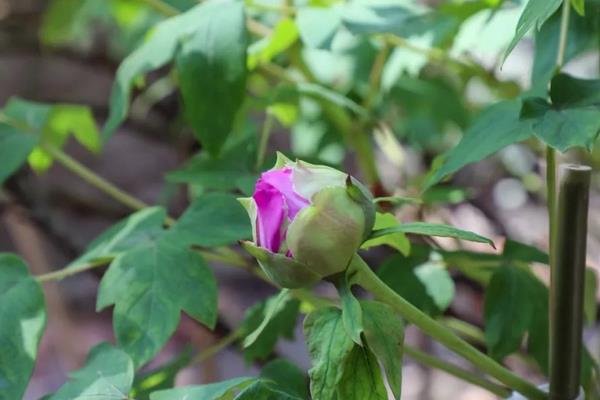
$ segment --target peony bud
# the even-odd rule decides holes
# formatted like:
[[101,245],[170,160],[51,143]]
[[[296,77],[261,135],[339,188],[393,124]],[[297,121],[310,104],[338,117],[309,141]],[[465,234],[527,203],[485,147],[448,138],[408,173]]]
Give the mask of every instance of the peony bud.
[[364,240],[370,235],[374,223],[375,213],[371,195],[360,183],[350,176],[330,167],[310,164],[300,161],[293,162],[278,153],[278,160],[274,168],[262,174],[256,185],[253,197],[240,200],[248,212],[252,223],[253,242],[243,242],[244,248],[257,259],[261,267],[270,278],[282,287],[295,288],[310,285],[325,277],[344,271]]

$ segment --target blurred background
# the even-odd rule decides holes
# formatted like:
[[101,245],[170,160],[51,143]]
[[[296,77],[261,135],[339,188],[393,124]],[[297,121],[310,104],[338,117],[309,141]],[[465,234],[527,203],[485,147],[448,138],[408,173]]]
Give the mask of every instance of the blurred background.
[[[501,68],[502,53],[511,39],[523,4],[509,1],[496,11],[481,6],[481,11],[461,14],[460,23],[436,39],[429,33],[409,35],[409,46],[387,47],[384,54],[377,39],[339,33],[329,49],[304,48],[298,53],[318,82],[352,98],[366,99],[364,86],[375,63],[382,63],[381,90],[375,106],[382,122],[374,127],[371,138],[379,182],[371,188],[381,195],[419,196],[419,187],[436,157],[455,145],[481,107],[499,99],[513,97],[530,88],[535,49],[533,36],[521,42]],[[165,16],[142,0],[0,0],[0,105],[13,96],[41,102],[78,103],[90,106],[100,127],[107,117],[111,87],[120,61],[143,41],[152,26]],[[423,205],[403,207],[397,216],[403,221],[421,220],[446,223],[493,238],[501,249],[506,236],[547,250],[548,229],[545,199],[543,147],[534,140],[508,146],[493,156],[461,170],[448,182],[424,192]],[[56,164],[42,175],[25,167],[5,184],[0,195],[0,251],[15,252],[26,258],[34,274],[43,274],[63,267],[82,253],[86,245],[101,232],[131,211]],[[181,118],[181,100],[170,76],[165,69],[149,74],[145,89],[134,98],[129,119],[96,155],[69,139],[66,152],[106,179],[145,202],[165,205],[173,216],[181,214],[191,195],[178,182],[165,180],[166,174],[182,167],[200,148]],[[96,270],[44,285],[50,317],[26,399],[35,399],[61,386],[69,371],[81,366],[90,347],[103,340],[113,341],[111,311],[95,312],[96,291],[102,272]],[[316,103],[305,98],[293,109],[271,110],[276,116],[266,158],[272,161],[275,150],[344,167],[363,177],[355,156]],[[219,307],[222,321],[214,333],[184,316],[177,332],[151,366],[190,354],[193,358],[241,323],[249,306],[275,292],[273,288],[244,271],[213,263],[219,284]],[[493,399],[489,393],[461,382],[440,371],[425,368],[406,357],[404,369],[403,399]],[[209,382],[257,372],[262,361],[248,362],[236,343],[212,356],[204,355],[177,374],[177,384]],[[445,314],[448,318],[461,318],[480,328],[483,324],[483,292],[478,285],[454,272],[453,298]],[[597,268],[600,257],[600,198],[596,176],[590,203],[588,265]],[[294,340],[280,340],[276,347],[276,355],[288,357],[306,370],[310,367],[299,319]],[[589,47],[570,60],[565,69],[579,77],[598,77],[598,50]],[[278,19],[284,3],[265,1],[249,4],[250,12],[266,30]],[[407,341],[461,365],[460,360],[410,327]],[[276,80],[258,70],[249,78],[248,95],[257,97]],[[429,1],[415,3],[435,13],[465,7],[464,2]],[[266,118],[263,111],[249,112],[246,130],[257,136]],[[443,248],[491,252],[486,246],[439,239]],[[542,378],[516,357],[509,357],[508,364],[541,384]],[[585,338],[594,355],[598,353],[597,325],[586,326]],[[565,158],[597,165],[600,161],[597,151],[589,155],[574,151]],[[368,255],[372,264],[381,264],[390,253],[379,248]],[[169,0],[171,7],[182,11],[197,3],[193,0]],[[273,64],[290,68],[284,55]],[[478,73],[462,68],[462,64],[482,68]],[[325,295],[334,293],[326,286],[319,288]],[[432,24],[440,29],[445,20],[439,19]],[[546,268],[539,267],[540,276],[546,276]],[[430,49],[443,49],[442,57]]]

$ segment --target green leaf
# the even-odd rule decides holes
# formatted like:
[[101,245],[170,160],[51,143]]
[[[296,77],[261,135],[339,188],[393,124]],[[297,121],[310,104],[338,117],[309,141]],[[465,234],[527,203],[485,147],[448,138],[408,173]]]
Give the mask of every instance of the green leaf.
[[272,33],[267,37],[255,43],[249,48],[248,65],[248,70],[254,70],[258,65],[269,62],[278,55],[282,53],[292,46],[296,42],[299,37],[299,32],[294,21],[288,18],[282,18],[277,23],[273,29]]
[[68,382],[49,398],[49,400],[87,400],[91,398],[106,399],[127,398],[134,379],[134,367],[131,358],[124,352],[111,346],[107,343],[103,343],[93,348],[89,354],[84,367],[70,374]]
[[598,284],[596,271],[592,268],[586,268],[585,277],[584,300],[584,312],[585,320],[588,325],[592,325],[596,322],[597,308],[597,288]]
[[584,16],[585,14],[585,0],[570,0],[570,2],[572,6],[580,16]]
[[196,245],[210,247],[228,245],[243,239],[251,238],[251,228],[246,212],[233,195],[218,193],[213,193],[197,197],[168,232],[168,236],[182,245]]
[[0,160],[3,160],[0,164],[0,184],[3,184],[5,180],[18,170],[27,160],[27,158],[36,145],[38,140],[35,136],[23,133],[10,126],[0,122]]
[[308,397],[307,381],[305,373],[295,365],[284,359],[275,359],[264,366],[261,371],[260,377],[266,380],[272,381],[277,384],[279,389],[293,396],[296,396],[302,399],[307,399]]
[[[366,240],[361,246],[361,249],[369,249],[369,248],[381,245],[387,245],[397,250],[407,256],[410,252],[410,242],[404,233],[398,231],[398,233],[382,236],[378,238]],[[372,229],[376,230],[393,227],[397,225],[398,221],[394,215],[389,213],[376,213],[375,225]]]
[[92,241],[81,256],[66,267],[69,268],[74,268],[84,263],[105,258],[109,259],[133,250],[150,245],[160,236],[164,233],[163,225],[166,217],[166,211],[161,207],[148,207],[133,214],[109,228]]
[[118,256],[113,262],[101,281],[97,301],[97,309],[101,310],[110,305],[115,305],[113,313],[113,325],[119,346],[130,354],[137,366],[142,365],[149,360],[159,351],[175,330],[179,322],[181,310],[210,328],[215,326],[217,315],[217,288],[213,273],[200,255],[167,239],[159,240],[154,244],[136,248]]
[[381,374],[380,368],[375,357],[367,347],[355,346],[350,353],[344,362],[343,369],[343,375],[338,386],[337,395],[339,399],[356,400],[387,400],[388,398],[384,383]]
[[[65,104],[52,105],[40,134],[40,140],[42,144],[46,143],[62,149],[70,134],[73,134],[77,141],[85,148],[94,153],[98,153],[101,148],[100,136],[93,116],[89,107],[85,106]],[[28,160],[30,165],[36,172],[41,173],[46,171],[52,164],[53,160],[52,156],[41,147],[36,147],[29,156]]]
[[533,246],[509,239],[505,241],[502,257],[508,260],[520,261],[528,263],[535,262],[545,264],[549,264],[549,258],[548,254]]
[[33,370],[40,340],[46,325],[47,316],[43,291],[39,284],[29,275],[27,267],[23,261],[15,255],[0,252],[0,321],[0,347],[4,350],[0,351],[0,400],[22,399],[24,393]]
[[427,247],[415,247],[409,258],[399,255],[393,256],[385,260],[378,270],[378,274],[383,281],[395,291],[424,312],[432,315],[436,315],[444,311],[452,301],[455,292],[454,283],[438,253]]
[[221,382],[211,384],[182,387],[159,391],[155,392],[150,395],[150,400],[190,400],[194,399],[211,400],[232,399],[232,393],[245,387],[255,381],[255,378],[247,377],[240,377]]
[[600,80],[596,79],[582,79],[574,77],[564,73],[560,73],[553,77],[550,88],[550,96],[553,106],[560,108],[569,108],[593,106],[600,106]]
[[309,353],[314,366],[309,370],[311,396],[313,400],[335,400],[337,388],[345,373],[345,361],[349,356],[354,346],[352,339],[348,336],[343,326],[341,311],[337,308],[327,307],[313,312],[306,317],[304,324],[304,330]]
[[496,359],[501,360],[507,355],[517,350],[520,346],[524,335],[531,326],[534,315],[537,311],[532,296],[532,288],[535,284],[536,278],[528,271],[516,267],[506,266],[497,269],[490,282],[485,294],[485,338],[490,354]]
[[252,171],[256,157],[255,145],[256,141],[254,137],[250,140],[244,140],[232,146],[224,148],[219,157],[214,157],[206,152],[202,151],[187,161],[180,169],[170,172],[167,176],[167,180],[171,182],[199,185],[208,190],[213,189],[224,191],[235,189],[240,187],[240,182],[246,180],[251,180],[253,185],[257,178],[257,174]]
[[108,139],[125,119],[128,111],[132,87],[138,78],[146,73],[166,65],[174,58],[182,39],[188,37],[198,29],[198,21],[205,21],[209,15],[222,6],[219,2],[210,1],[199,5],[180,15],[167,19],[156,25],[147,41],[125,58],[118,68],[110,99],[110,113],[103,131],[103,139]]
[[344,273],[340,274],[336,282],[336,287],[339,293],[342,309],[342,321],[347,334],[351,337],[354,342],[360,346],[362,346],[362,342],[361,335],[363,331],[363,320],[362,309],[359,302],[351,291],[351,285],[349,282],[348,275],[349,269]]
[[562,152],[574,147],[584,147],[590,150],[600,130],[600,109],[589,107],[567,108],[561,109],[555,108],[543,99],[539,98],[531,98],[524,101],[521,115],[524,120],[530,122],[536,136],[546,144]]
[[296,21],[299,31],[300,37],[305,45],[310,48],[330,49],[334,37],[340,26],[342,21],[340,11],[335,7],[329,7],[325,8],[319,7],[306,7],[300,9],[297,14]]
[[430,187],[444,178],[471,163],[479,161],[511,144],[528,139],[533,133],[530,122],[518,120],[522,104],[517,100],[510,100],[497,103],[489,107],[480,114],[466,132],[459,144],[444,155],[442,163],[437,170],[433,170],[426,183],[425,188]]
[[404,223],[392,227],[376,230],[373,231],[369,240],[378,238],[398,233],[405,233],[429,236],[450,237],[470,241],[484,243],[488,244],[494,247],[493,241],[490,239],[469,231],[462,230],[448,225],[419,222],[414,222],[412,223]]
[[180,89],[183,99],[186,118],[194,130],[197,137],[205,148],[213,155],[218,154],[231,131],[235,117],[244,99],[246,82],[246,55],[249,38],[247,33],[243,2],[226,2],[205,11],[199,19],[195,21],[197,28],[183,44],[176,58],[176,67],[180,84]]
[[517,24],[515,34],[510,44],[504,54],[504,59],[506,59],[520,40],[522,39],[525,34],[533,28],[539,30],[546,20],[551,17],[554,12],[559,8],[562,3],[562,0],[529,0]]
[[282,337],[292,339],[294,334],[294,328],[298,317],[300,302],[290,296],[288,290],[282,290],[279,295],[271,297],[264,302],[255,305],[248,310],[243,325],[243,331],[248,334],[252,334],[244,351],[244,357],[247,363],[257,359],[266,359],[272,352],[279,338]]
[[362,301],[363,314],[364,334],[368,347],[377,358],[383,367],[386,373],[388,383],[396,399],[399,400],[401,395],[403,346],[404,340],[404,326],[400,318],[394,317],[395,313],[390,307],[385,304],[374,301]]
[[235,398],[235,400],[303,400],[299,397],[281,390],[276,386],[267,381],[257,380],[246,388],[243,389]]
[[152,392],[159,390],[168,389],[173,387],[178,373],[184,368],[188,366],[192,358],[193,353],[191,348],[187,348],[169,362],[135,377],[132,389],[131,388],[130,396],[132,399],[143,400],[149,399]]

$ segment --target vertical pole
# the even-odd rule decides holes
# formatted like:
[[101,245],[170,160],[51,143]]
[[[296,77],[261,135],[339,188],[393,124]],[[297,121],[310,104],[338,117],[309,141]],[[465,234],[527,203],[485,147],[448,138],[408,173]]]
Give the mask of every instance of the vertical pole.
[[552,250],[550,301],[550,400],[572,400],[578,397],[580,385],[580,368],[582,348],[583,305],[586,250],[588,204],[591,169],[587,166],[567,164],[561,166],[555,239]]

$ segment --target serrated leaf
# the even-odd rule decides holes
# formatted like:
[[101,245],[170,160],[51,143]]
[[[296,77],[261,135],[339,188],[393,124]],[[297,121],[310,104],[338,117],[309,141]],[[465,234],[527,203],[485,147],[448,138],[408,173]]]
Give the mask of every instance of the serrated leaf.
[[81,256],[69,264],[66,268],[74,268],[84,263],[104,258],[109,259],[115,257],[128,251],[147,246],[155,242],[164,232],[163,226],[166,216],[166,211],[161,207],[149,207],[132,214],[103,232],[91,242]]
[[123,351],[113,347],[107,343],[103,343],[93,348],[89,354],[84,367],[70,374],[69,379],[57,392],[50,396],[49,400],[87,400],[91,398],[98,399],[106,399],[127,398],[134,379],[134,367],[131,358]]
[[271,354],[280,336],[281,337],[292,339],[299,311],[300,302],[290,296],[288,291],[282,291],[278,296],[274,296],[250,308],[247,313],[242,326],[245,333],[254,333],[248,341],[248,344],[244,350],[244,357],[247,363],[257,359],[265,359]]
[[307,379],[305,373],[295,365],[284,359],[275,359],[264,366],[261,371],[260,376],[262,379],[271,381],[275,383],[281,391],[283,391],[293,396],[296,396],[302,399],[308,399],[308,394]]
[[[397,250],[404,255],[408,255],[410,252],[410,242],[404,233],[400,232],[392,234],[385,235],[378,238],[366,240],[361,246],[361,249],[369,249],[369,248],[381,245],[387,245]],[[394,215],[389,213],[381,213],[377,212],[375,222],[373,229],[376,230],[388,228],[398,225],[398,221]]]
[[485,292],[485,338],[490,354],[496,359],[501,360],[506,356],[519,348],[525,334],[531,326],[534,316],[537,312],[532,296],[532,292],[536,278],[529,272],[516,267],[508,266],[499,268],[494,274]]
[[114,260],[101,281],[97,301],[97,309],[101,310],[114,303],[113,325],[119,346],[129,353],[137,366],[142,365],[153,357],[162,347],[176,329],[182,310],[192,317],[210,328],[215,326],[217,315],[217,288],[213,272],[206,264],[200,255],[163,237],[154,244],[133,249],[119,256]]
[[309,371],[311,396],[313,400],[335,400],[338,385],[342,379],[345,369],[345,362],[354,347],[353,341],[347,334],[343,326],[341,311],[336,308],[330,307],[317,310],[307,316],[304,323],[304,330],[309,353],[312,360],[313,366]]
[[125,119],[128,111],[132,87],[137,79],[144,74],[167,64],[173,59],[180,45],[181,39],[190,35],[197,29],[199,20],[204,20],[206,16],[222,5],[218,2],[210,1],[199,5],[182,14],[167,19],[156,25],[147,41],[125,58],[118,68],[110,99],[110,113],[103,130],[103,139],[108,139]]
[[415,222],[411,223],[405,223],[396,225],[392,227],[376,230],[373,231],[369,239],[374,239],[398,233],[405,233],[428,236],[450,237],[470,241],[489,244],[489,245],[494,246],[493,241],[490,239],[472,232],[459,229],[448,225],[419,222]]
[[539,30],[544,23],[560,6],[563,0],[529,0],[522,13],[517,25],[514,36],[512,40],[504,54],[504,59],[506,59],[523,36],[533,28]]
[[0,321],[0,348],[4,349],[0,353],[0,400],[22,399],[24,393],[33,370],[40,340],[46,325],[47,316],[43,291],[38,283],[29,275],[27,267],[20,258],[12,254],[0,253]]
[[206,11],[195,23],[197,27],[193,34],[184,41],[176,57],[176,65],[186,117],[202,144],[211,154],[217,155],[231,132],[235,117],[244,99],[246,82],[246,55],[249,38],[247,34],[243,2],[220,2],[218,6]]
[[593,107],[565,108],[563,109],[555,108],[543,99],[539,98],[532,98],[524,100],[521,116],[524,120],[530,122],[534,131],[535,136],[548,145],[562,152],[574,147],[583,147],[590,150],[600,130],[600,109]]
[[267,37],[253,44],[248,50],[248,70],[254,70],[258,65],[269,62],[278,55],[286,50],[296,42],[299,37],[299,32],[294,21],[288,18],[283,18],[277,22],[273,29],[272,33]]
[[211,400],[232,399],[230,395],[234,392],[243,388],[254,382],[256,378],[246,377],[241,377],[215,383],[204,385],[197,385],[163,390],[155,392],[150,395],[150,400],[190,400],[194,399]]
[[344,373],[338,385],[337,395],[339,399],[358,400],[387,400],[388,398],[384,383],[382,378],[380,369],[376,359],[368,348],[364,347],[355,346],[344,362]]
[[404,334],[404,325],[402,321],[399,317],[395,317],[394,311],[387,305],[376,301],[362,301],[364,332],[365,337],[368,347],[377,358],[383,367],[386,373],[388,383],[394,395],[394,399],[400,399],[401,394],[402,374],[402,365]]
[[168,232],[169,237],[184,246],[195,245],[210,247],[232,244],[240,240],[251,238],[251,227],[246,213],[241,205],[233,195],[218,193],[213,193],[197,197]]
[[471,163],[480,161],[510,144],[525,140],[532,136],[533,132],[530,122],[520,120],[519,116],[521,108],[521,102],[517,100],[510,100],[497,103],[489,107],[481,113],[467,130],[459,144],[443,156],[443,160],[439,168],[433,171],[426,183],[425,188],[430,187],[444,178]]

